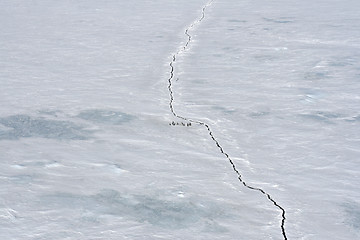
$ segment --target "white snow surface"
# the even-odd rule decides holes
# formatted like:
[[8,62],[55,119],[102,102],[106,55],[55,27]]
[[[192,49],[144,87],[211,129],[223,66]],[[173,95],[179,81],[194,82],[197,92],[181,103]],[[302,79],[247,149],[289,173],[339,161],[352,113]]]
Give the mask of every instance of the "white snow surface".
[[204,127],[196,124],[189,127],[168,125],[173,121],[182,122],[170,112],[168,82],[172,55],[181,49],[187,41],[185,30],[193,23],[197,23],[188,31],[192,38],[188,47],[178,55],[174,67],[174,108],[178,115],[206,122],[247,183],[265,190],[286,210],[285,230],[288,239],[358,239],[360,235],[360,55],[360,2],[356,0],[275,1],[247,0],[215,0],[206,8],[204,20],[197,22],[207,1],[143,0],[132,1],[114,0],[46,0],[1,0],[0,9],[0,240],[48,239],[284,239],[280,228],[281,212],[261,193],[245,188],[239,181],[228,160],[219,150]]

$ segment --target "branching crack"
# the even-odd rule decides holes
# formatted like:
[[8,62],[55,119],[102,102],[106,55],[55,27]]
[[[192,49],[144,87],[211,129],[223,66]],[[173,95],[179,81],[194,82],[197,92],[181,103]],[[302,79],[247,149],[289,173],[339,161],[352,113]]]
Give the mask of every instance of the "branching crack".
[[[207,130],[211,138],[215,143],[217,147],[223,155],[227,158],[238,177],[238,180],[247,188],[251,190],[257,191],[266,196],[269,201],[281,211],[281,218],[282,216],[281,225],[281,229],[282,235],[284,240],[287,240],[287,237],[285,229],[286,212],[284,208],[276,202],[272,196],[264,190],[260,188],[252,186],[248,184],[244,181],[240,172],[237,168],[234,162],[231,158],[228,153],[225,152],[223,148],[215,137],[210,127],[207,123],[200,121],[181,116],[176,113],[173,105],[174,101],[173,82],[175,74],[175,70],[174,65],[179,54],[187,49],[192,39],[192,37],[189,32],[193,28],[204,20],[205,16],[206,9],[212,4],[214,0],[210,0],[202,9],[201,17],[197,20],[192,23],[185,31],[185,35],[187,36],[187,40],[183,47],[177,52],[172,56],[172,60],[169,65],[170,67],[170,76],[168,80],[168,87],[170,98],[169,106],[171,111],[174,116],[182,120],[186,121],[190,123],[197,124],[204,126]],[[170,125],[175,125],[174,123]]]

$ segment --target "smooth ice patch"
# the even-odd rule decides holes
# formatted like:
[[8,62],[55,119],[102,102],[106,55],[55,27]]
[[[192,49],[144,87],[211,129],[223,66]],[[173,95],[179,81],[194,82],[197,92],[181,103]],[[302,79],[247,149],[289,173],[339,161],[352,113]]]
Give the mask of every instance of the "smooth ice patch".
[[266,22],[275,23],[285,24],[288,23],[292,23],[295,21],[291,20],[291,18],[282,17],[278,19],[264,18],[262,19],[265,20]]
[[106,171],[110,171],[116,174],[121,174],[129,171],[123,169],[119,164],[110,164],[98,163],[97,163],[90,164],[96,168],[101,169],[101,171],[105,170]]
[[232,114],[236,112],[236,110],[234,109],[230,109],[225,107],[219,106],[213,106],[212,109],[219,111],[220,111],[225,114]]
[[116,111],[98,109],[94,109],[92,110],[88,110],[84,111],[77,115],[79,118],[90,121],[96,123],[118,125],[131,121],[134,117],[131,115],[124,113]]
[[334,121],[339,119],[343,119],[344,117],[343,115],[336,113],[320,111],[316,111],[316,112],[304,114],[300,114],[301,117],[307,119],[324,123],[331,124],[335,123]]
[[114,215],[126,217],[141,223],[146,222],[164,228],[176,229],[190,227],[201,220],[205,220],[218,227],[221,231],[225,231],[225,228],[216,223],[214,219],[224,218],[226,214],[224,213],[222,208],[211,202],[201,201],[197,200],[193,201],[189,199],[177,197],[171,200],[162,199],[158,196],[136,195],[123,194],[113,190],[105,190],[95,195],[79,195],[63,193],[59,193],[55,195],[51,195],[43,196],[41,200],[43,206],[58,209],[64,208],[85,209],[90,212],[95,212],[102,215]]
[[343,207],[346,214],[346,216],[345,223],[352,227],[352,228],[356,230],[360,233],[360,204],[359,204],[355,202],[349,202],[351,203],[344,204]]
[[27,115],[15,115],[3,118],[0,118],[0,124],[10,129],[11,130],[0,130],[0,140],[5,139],[14,139],[35,137],[39,137],[52,139],[69,140],[83,140],[87,139],[90,132],[85,130],[80,126],[68,121],[64,121],[52,120],[41,118],[34,118]]
[[257,112],[253,112],[248,115],[252,118],[259,118],[270,115],[270,112],[264,111],[259,111]]

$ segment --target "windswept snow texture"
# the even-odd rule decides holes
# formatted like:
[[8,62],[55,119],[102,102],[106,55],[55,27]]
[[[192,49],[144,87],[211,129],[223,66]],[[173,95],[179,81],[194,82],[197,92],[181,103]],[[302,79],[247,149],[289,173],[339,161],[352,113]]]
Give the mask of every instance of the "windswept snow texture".
[[[0,170],[0,239],[81,239],[282,239],[279,223],[281,215],[266,198],[240,184],[231,166],[214,144],[206,129],[195,124],[189,127],[168,125],[177,120],[169,110],[169,65],[173,53],[181,49],[189,38],[184,31],[202,15],[202,10],[208,1],[201,0],[187,1],[140,1],[2,0],[0,4]],[[359,179],[360,139],[360,2],[355,0],[305,1],[216,0],[208,7],[204,21],[190,30],[191,41],[187,49],[179,54],[174,64],[173,105],[177,114],[208,123],[221,146],[231,156],[247,184],[265,189],[286,211],[286,231],[288,239],[359,239],[360,193]]]

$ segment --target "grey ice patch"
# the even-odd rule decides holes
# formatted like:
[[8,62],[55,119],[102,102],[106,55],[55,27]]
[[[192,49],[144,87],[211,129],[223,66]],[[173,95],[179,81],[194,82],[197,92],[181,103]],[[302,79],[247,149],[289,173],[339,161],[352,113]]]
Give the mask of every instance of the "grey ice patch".
[[244,20],[235,19],[232,19],[228,20],[228,22],[235,23],[245,23],[248,21]]
[[317,115],[322,116],[329,119],[337,119],[343,117],[343,115],[336,113],[330,112],[318,111],[314,113]]
[[205,223],[204,231],[207,232],[218,232],[222,233],[230,231],[229,230],[223,226],[220,225],[216,222],[211,219],[210,222],[208,219]]
[[355,66],[359,61],[358,57],[352,56],[342,56],[337,58],[333,57],[328,63],[328,66],[333,67],[340,67]]
[[12,183],[20,185],[28,185],[32,183],[34,179],[34,176],[32,175],[16,175],[9,177],[9,179]]
[[305,95],[311,98],[322,98],[325,94],[324,92],[318,89],[303,88],[299,88],[299,92],[300,91]]
[[233,114],[233,113],[237,111],[233,109],[224,108],[226,107],[217,106],[213,106],[212,109],[220,111],[225,114]]
[[1,130],[4,127],[0,128],[0,139],[14,139],[34,137],[39,137],[52,139],[67,140],[84,140],[88,138],[89,131],[84,130],[82,127],[75,124],[71,122],[65,121],[50,120],[42,118],[33,118],[29,116],[25,115],[15,115],[3,118],[0,118],[0,126],[2,125],[9,130]]
[[213,57],[220,58],[224,56],[221,54],[212,54]]
[[360,232],[360,204],[355,202],[351,202],[349,203],[343,204],[343,207],[346,215],[345,216],[345,223],[350,226],[354,229]]
[[42,110],[38,111],[39,114],[44,115],[58,117],[58,115],[59,111],[49,110]]
[[266,116],[267,116],[271,113],[269,112],[263,111],[259,111],[257,112],[253,112],[248,115],[252,118],[260,118]]
[[130,121],[135,118],[131,115],[125,113],[114,111],[108,110],[95,109],[91,110],[88,110],[84,111],[77,115],[79,118],[90,121],[96,123],[108,124],[115,125],[119,125]]
[[12,130],[12,128],[7,127],[0,123],[0,138],[1,140],[1,136],[5,135],[6,133]]
[[332,121],[340,118],[344,118],[342,117],[344,116],[336,113],[329,112],[317,111],[317,112],[306,114],[300,114],[301,117],[306,118],[312,120],[318,121],[331,124],[332,123],[334,122]]
[[42,207],[49,207],[58,209],[65,208],[69,208],[81,211],[85,210],[91,212],[95,212],[106,215],[114,215],[124,217],[128,217],[139,222],[146,222],[164,228],[176,229],[190,227],[196,223],[204,219],[217,227],[219,231],[226,231],[226,229],[213,220],[225,216],[221,208],[210,202],[203,202],[193,201],[183,198],[174,198],[174,200],[165,200],[158,197],[143,195],[136,195],[122,194],[113,190],[104,190],[96,195],[77,195],[62,193],[54,195],[43,196],[41,200],[43,204]]
[[360,122],[360,115],[356,115],[358,116],[354,116],[350,118],[345,119],[345,121],[350,122]]
[[278,23],[283,24],[290,23],[294,22],[289,18],[285,17],[282,17],[278,19],[264,18],[263,19],[268,22],[274,23]]
[[277,59],[276,58],[274,55],[255,55],[254,58],[255,59],[260,62],[271,62]]
[[316,71],[313,71],[305,73],[304,78],[304,79],[309,80],[318,80],[325,79],[329,78],[329,76],[327,72]]

